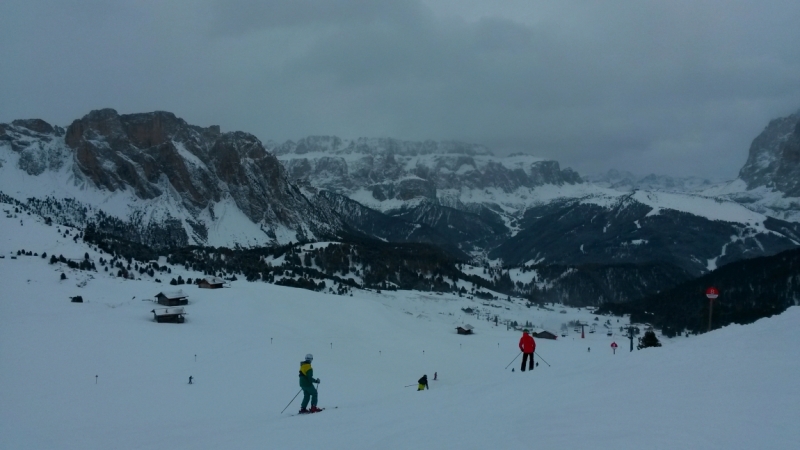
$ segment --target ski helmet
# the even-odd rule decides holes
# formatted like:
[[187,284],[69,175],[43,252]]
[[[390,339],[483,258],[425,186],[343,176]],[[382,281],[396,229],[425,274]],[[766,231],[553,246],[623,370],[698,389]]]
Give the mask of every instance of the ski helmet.
[[306,354],[305,359],[307,361],[312,361],[313,359],[313,355],[309,353],[310,354]]

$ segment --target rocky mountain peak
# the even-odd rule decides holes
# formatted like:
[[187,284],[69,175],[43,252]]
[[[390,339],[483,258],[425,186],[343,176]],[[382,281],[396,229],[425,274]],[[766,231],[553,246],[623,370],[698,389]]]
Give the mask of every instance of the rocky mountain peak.
[[531,188],[547,184],[559,185],[583,183],[580,176],[570,169],[561,169],[558,163],[523,154],[499,157],[483,146],[453,141],[406,141],[384,138],[346,140],[335,137],[320,137],[312,136],[296,142],[290,141],[272,148],[286,168],[291,178],[321,189],[326,189],[346,195],[367,191],[374,201],[429,199],[436,199],[439,191],[470,189],[478,190],[497,189],[507,193],[522,188]]
[[387,157],[391,155],[414,156],[438,154],[458,154],[471,156],[482,155],[492,155],[491,151],[481,145],[464,143],[457,141],[407,141],[391,138],[368,138],[364,137],[352,140],[344,139],[334,136],[309,136],[296,141],[288,141],[271,149],[276,155],[322,153],[330,156],[359,154],[380,157]]
[[[69,156],[69,152],[61,144],[65,132],[63,128],[51,125],[42,119],[25,119],[23,120],[15,120],[9,124],[0,124],[0,145],[7,144],[11,150],[19,155],[17,166],[29,175],[38,175],[47,170],[57,170],[61,168]],[[0,166],[4,165],[2,159],[0,159]]]
[[763,187],[771,188],[781,192],[790,197],[800,197],[800,112],[781,118],[772,120],[760,135],[755,138],[751,144],[747,161],[739,173],[739,178],[746,182],[748,190]]
[[12,121],[12,125],[32,131],[41,134],[55,134],[57,129],[42,119],[19,119]]
[[74,149],[78,147],[82,139],[118,137],[123,135],[118,113],[114,109],[106,108],[108,109],[93,110],[82,118],[74,121],[67,129],[65,141],[68,146]]
[[11,124],[0,125],[0,146],[7,142],[10,148],[20,154],[18,166],[30,175],[38,176],[48,169],[55,170],[67,163],[72,165],[75,180],[88,180],[99,189],[112,192],[126,191],[143,200],[158,200],[151,204],[161,211],[158,216],[173,217],[175,213],[184,218],[183,229],[192,231],[199,242],[205,241],[207,226],[219,220],[221,211],[239,209],[253,225],[247,236],[264,234],[260,241],[293,239],[338,229],[339,224],[323,212],[315,211],[300,191],[290,183],[281,164],[254,135],[242,132],[221,132],[219,126],[201,127],[192,125],[170,112],[160,111],[132,114],[120,114],[111,108],[92,111],[71,124],[65,131],[40,120],[15,121]]

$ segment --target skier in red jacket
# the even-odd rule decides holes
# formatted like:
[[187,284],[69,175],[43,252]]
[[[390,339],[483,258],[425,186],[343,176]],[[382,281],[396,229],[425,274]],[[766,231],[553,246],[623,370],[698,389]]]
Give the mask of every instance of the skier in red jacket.
[[524,372],[526,369],[526,361],[530,362],[529,363],[529,369],[532,370],[534,369],[534,358],[533,358],[536,346],[536,344],[533,338],[529,333],[529,329],[523,329],[523,335],[519,342],[519,346],[520,350],[523,354],[521,369]]

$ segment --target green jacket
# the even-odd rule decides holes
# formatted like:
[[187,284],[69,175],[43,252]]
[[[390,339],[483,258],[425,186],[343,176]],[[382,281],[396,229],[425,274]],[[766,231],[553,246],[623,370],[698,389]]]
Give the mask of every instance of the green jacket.
[[301,388],[309,388],[313,387],[313,383],[318,381],[313,378],[313,369],[309,361],[304,361],[300,363],[299,378],[299,384]]

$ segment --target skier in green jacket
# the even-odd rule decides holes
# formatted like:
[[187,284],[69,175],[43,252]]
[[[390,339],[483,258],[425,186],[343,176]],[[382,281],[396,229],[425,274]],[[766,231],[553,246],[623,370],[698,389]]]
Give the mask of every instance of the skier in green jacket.
[[[299,384],[303,391],[304,395],[299,414],[313,413],[321,411],[321,409],[317,408],[317,390],[314,385],[314,383],[320,383],[320,379],[313,379],[313,369],[310,362],[314,359],[312,354],[307,354],[304,361],[300,363],[299,378]],[[311,403],[311,409],[306,409],[310,399]]]

